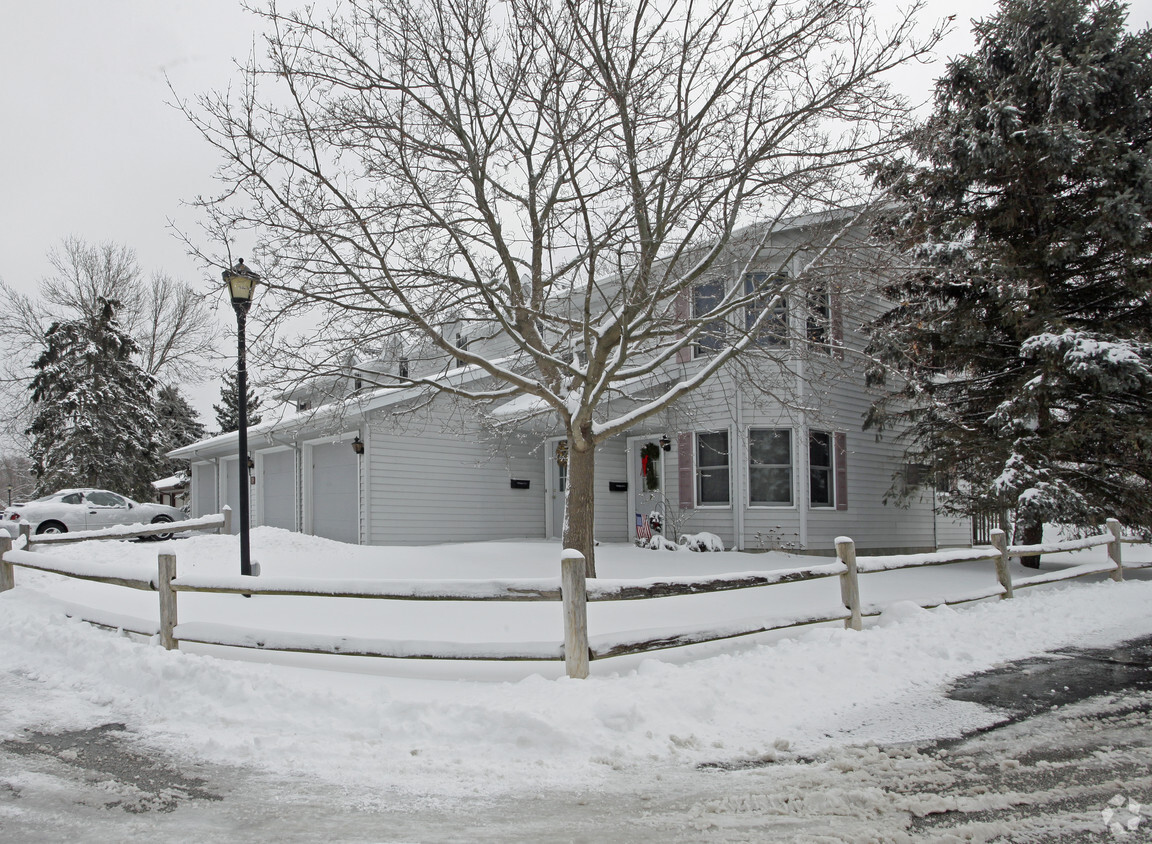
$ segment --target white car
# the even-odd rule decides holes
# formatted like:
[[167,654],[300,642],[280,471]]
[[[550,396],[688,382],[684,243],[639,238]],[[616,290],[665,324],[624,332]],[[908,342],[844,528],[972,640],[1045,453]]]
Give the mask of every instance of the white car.
[[[24,503],[14,504],[3,511],[3,528],[14,537],[19,535],[19,523],[27,520],[35,534],[55,534],[142,523],[155,524],[184,520],[186,517],[182,510],[161,504],[137,502],[110,491],[95,489],[67,489]],[[171,533],[157,536],[161,539],[169,538]]]

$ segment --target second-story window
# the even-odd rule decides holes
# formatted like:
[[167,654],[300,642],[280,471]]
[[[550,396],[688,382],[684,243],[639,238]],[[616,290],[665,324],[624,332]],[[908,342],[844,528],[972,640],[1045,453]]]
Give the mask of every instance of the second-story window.
[[[697,285],[693,288],[692,317],[697,318],[704,317],[716,310],[724,299],[725,287],[722,279],[714,279]],[[697,356],[715,353],[723,347],[725,340],[725,324],[720,318],[705,324],[698,335],[693,349]]]
[[401,357],[398,361],[398,376],[401,378],[409,378],[409,359],[406,357]]
[[[456,346],[459,350],[463,351],[468,348],[469,342],[467,336],[460,332],[457,332],[456,337]],[[456,357],[455,361],[456,367],[463,367],[467,365],[467,361],[460,357]]]
[[752,297],[745,310],[746,330],[751,331],[760,315],[765,309],[770,307],[771,311],[761,323],[755,341],[760,347],[775,348],[783,348],[788,345],[789,333],[788,304],[787,299],[780,291],[786,279],[785,273],[752,272],[744,275],[744,292],[746,297]]
[[807,292],[807,308],[806,337],[809,342],[826,353],[831,352],[831,305],[829,287],[825,282],[817,282]]

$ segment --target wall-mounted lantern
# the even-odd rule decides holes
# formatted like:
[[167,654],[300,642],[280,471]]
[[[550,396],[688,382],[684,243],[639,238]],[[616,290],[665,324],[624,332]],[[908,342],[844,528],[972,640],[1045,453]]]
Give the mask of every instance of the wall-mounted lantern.
[[667,434],[665,434],[660,437],[659,444],[663,451],[670,452],[671,448],[671,441]]
[[358,455],[363,455],[364,451],[364,444],[357,435],[352,442],[352,448],[354,452]]

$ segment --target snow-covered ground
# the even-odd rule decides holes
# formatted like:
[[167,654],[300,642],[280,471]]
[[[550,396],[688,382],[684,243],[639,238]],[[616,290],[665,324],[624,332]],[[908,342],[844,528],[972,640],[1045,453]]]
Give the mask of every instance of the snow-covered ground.
[[[1062,646],[1103,645],[1152,633],[1152,581],[1091,579],[1019,592],[1017,599],[923,611],[911,601],[964,593],[996,580],[992,562],[862,576],[862,601],[887,607],[859,633],[831,624],[594,663],[589,680],[567,680],[561,663],[427,662],[227,650],[191,645],[179,651],[68,619],[65,610],[77,605],[113,614],[155,618],[157,595],[16,569],[16,588],[0,598],[0,741],[122,722],[138,746],[195,765],[239,766],[251,775],[298,782],[350,807],[386,812],[389,807],[491,805],[527,794],[609,792],[622,787],[665,791],[701,765],[733,766],[780,757],[848,753],[850,748],[951,737],[994,723],[999,715],[980,705],[947,699],[942,689],[955,678]],[[180,594],[180,622],[211,621],[278,630],[455,642],[561,641],[560,604],[467,603]],[[263,527],[253,532],[253,553],[266,576],[404,579],[550,577],[559,572],[558,545],[529,541],[412,548],[347,546]],[[731,618],[782,615],[839,604],[839,583],[835,578],[724,594],[589,605],[590,634],[702,624]],[[88,543],[42,551],[61,558],[92,561],[147,577],[155,572],[157,552],[176,553],[180,572],[233,573],[238,567],[235,537],[201,536],[160,543]],[[782,554],[700,554],[655,552],[608,544],[597,549],[601,577],[643,577],[765,570],[815,562]],[[27,772],[0,770],[0,830],[23,810],[3,795],[32,787]],[[844,766],[831,766],[805,788],[843,791]],[[1105,556],[1100,549],[1045,558],[1045,570]],[[1126,559],[1148,561],[1148,546],[1125,546]]]

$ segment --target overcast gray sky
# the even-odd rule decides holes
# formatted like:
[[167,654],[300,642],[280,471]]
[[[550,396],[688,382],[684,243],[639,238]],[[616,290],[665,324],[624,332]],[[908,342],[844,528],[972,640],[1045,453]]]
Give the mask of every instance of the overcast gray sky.
[[[94,242],[112,241],[133,246],[145,271],[161,270],[210,291],[220,277],[199,267],[169,230],[170,218],[187,231],[195,231],[196,214],[180,204],[213,189],[214,154],[173,107],[166,77],[184,98],[225,86],[237,78],[233,62],[250,54],[259,21],[231,0],[0,0],[0,106],[2,162],[0,166],[0,278],[18,289],[32,292],[45,271],[45,253],[69,234]],[[971,45],[970,18],[990,13],[994,0],[930,0],[923,25],[956,13],[956,29],[941,51],[944,56],[966,51]],[[903,84],[926,98],[941,67],[937,65],[911,71]],[[219,398],[217,384],[190,392],[205,421],[212,426],[211,401]],[[1152,14],[1152,0],[1131,4],[1130,26],[1144,26]],[[226,366],[233,351],[226,336],[219,366]],[[877,0],[880,11],[897,6],[892,0]],[[231,308],[221,307],[220,318],[232,323]]]

